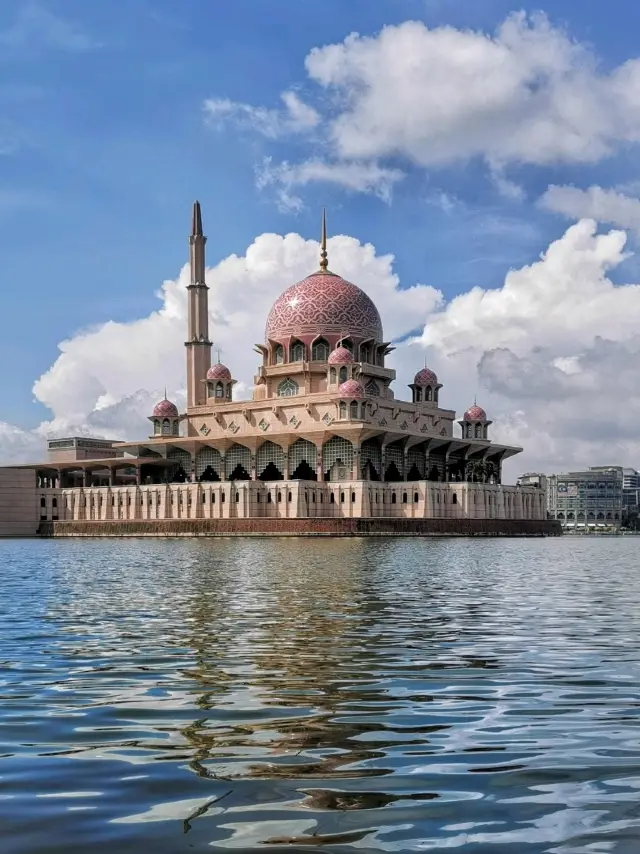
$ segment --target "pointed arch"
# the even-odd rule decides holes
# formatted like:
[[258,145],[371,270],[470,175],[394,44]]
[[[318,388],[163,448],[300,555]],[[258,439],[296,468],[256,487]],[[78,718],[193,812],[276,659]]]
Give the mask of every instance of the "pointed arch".
[[293,339],[290,345],[289,352],[289,362],[300,362],[305,360],[306,356],[306,348],[303,342],[297,339]]
[[299,386],[294,380],[288,377],[278,385],[277,390],[278,397],[285,397],[298,395],[299,390]]
[[316,445],[305,439],[299,438],[289,447],[289,468],[291,479],[317,480],[316,464],[317,458],[317,449]]
[[280,480],[284,479],[285,465],[285,456],[281,447],[268,439],[258,449],[256,456],[256,475],[259,480]]
[[330,351],[330,346],[328,341],[323,338],[317,338],[312,345],[312,361],[317,362],[326,362],[328,359]]
[[347,439],[338,436],[334,436],[323,445],[323,468],[326,480],[339,480],[345,478],[350,478],[353,467],[354,456],[353,451],[353,445]]
[[225,464],[226,475],[229,480],[247,480],[251,479],[251,454],[248,448],[236,443],[231,446],[226,453]]

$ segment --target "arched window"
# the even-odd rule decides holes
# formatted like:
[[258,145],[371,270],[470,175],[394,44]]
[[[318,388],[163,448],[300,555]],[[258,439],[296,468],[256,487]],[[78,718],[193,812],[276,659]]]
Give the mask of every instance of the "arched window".
[[160,434],[161,432],[161,426],[159,421],[155,419],[154,424],[154,434]]
[[433,399],[433,392],[431,387],[430,386],[426,388],[425,393],[425,400],[428,401],[432,401]]
[[295,362],[303,361],[305,358],[305,347],[303,343],[299,341],[297,341],[292,344],[290,349],[291,357],[290,361]]
[[371,349],[370,345],[366,344],[360,347],[360,361],[364,363],[371,363]]
[[316,361],[323,362],[327,361],[329,354],[329,345],[327,341],[323,339],[318,339],[312,346],[312,361]]
[[352,401],[350,405],[350,415],[351,419],[357,419],[358,417],[358,409],[359,409],[357,401]]
[[482,425],[480,424],[476,424],[475,429],[475,438],[482,438]]
[[458,498],[456,493],[455,492],[452,496],[452,504],[457,504],[458,502]]
[[298,384],[289,377],[282,382],[278,386],[277,393],[279,397],[283,397],[294,396],[298,394],[299,388]]
[[226,398],[228,399],[232,399],[232,384],[228,382],[226,389]]
[[335,384],[337,379],[337,374],[336,369],[332,367],[330,370],[329,379],[331,384]]
[[380,396],[380,391],[379,387],[374,380],[370,380],[365,387],[365,391],[367,395],[372,396]]
[[288,502],[291,502],[292,500],[292,494],[289,490],[288,495]]
[[284,363],[284,349],[282,345],[277,345],[274,350],[274,364],[280,364]]
[[162,434],[165,435],[170,435],[171,433],[171,427],[169,419],[164,419],[162,423]]
[[355,503],[356,499],[356,494],[357,493],[353,492],[351,494],[351,502],[354,503]]
[[46,500],[43,496],[40,501],[40,504],[41,508],[45,508],[46,506]]
[[414,503],[418,503],[419,501],[419,493],[415,492],[417,493],[414,493]]
[[422,388],[418,387],[415,390],[416,403],[417,402],[421,402],[422,400]]
[[397,497],[395,492],[393,492],[391,498],[391,503],[394,504],[397,502]]
[[347,405],[345,401],[341,401],[340,404],[340,418],[344,420],[347,416]]
[[333,491],[330,495],[330,503],[333,504],[335,503],[335,497]]
[[215,388],[215,397],[219,399],[224,397],[224,388],[223,383],[219,381],[216,385]]
[[345,494],[346,493],[342,492],[340,494],[340,503],[344,503],[345,499]]
[[235,494],[235,499],[236,503],[239,503],[240,497],[239,493],[237,491]]
[[353,355],[354,350],[353,343],[349,337],[338,342],[338,346],[342,347],[346,349]]
[[404,504],[406,504],[408,499],[407,492],[403,493],[402,502]]
[[366,411],[366,404],[364,401],[361,405],[361,417],[363,420],[365,419],[367,414]]
[[344,366],[342,366],[339,371],[339,378],[341,384],[347,380],[347,368]]
[[281,503],[282,499],[282,494],[283,493],[279,492],[277,494],[277,499],[278,503]]

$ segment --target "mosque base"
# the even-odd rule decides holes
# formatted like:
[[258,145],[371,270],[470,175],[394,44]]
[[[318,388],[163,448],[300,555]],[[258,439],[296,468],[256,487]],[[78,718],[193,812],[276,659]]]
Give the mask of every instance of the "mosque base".
[[238,518],[232,519],[175,519],[151,520],[71,521],[42,522],[37,533],[42,537],[282,537],[506,537],[532,537],[561,536],[561,525],[554,520],[510,519],[410,519],[330,518],[296,519]]

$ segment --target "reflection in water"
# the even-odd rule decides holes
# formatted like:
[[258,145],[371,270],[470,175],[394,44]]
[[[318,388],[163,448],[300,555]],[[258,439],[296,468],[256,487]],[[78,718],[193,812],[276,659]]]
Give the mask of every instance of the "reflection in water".
[[640,833],[638,764],[640,586],[632,541],[395,541],[355,539],[2,543],[0,674],[0,808],[14,852],[155,851],[305,849],[316,846],[338,851],[440,851],[461,847],[472,854],[501,850],[522,852],[631,851]]

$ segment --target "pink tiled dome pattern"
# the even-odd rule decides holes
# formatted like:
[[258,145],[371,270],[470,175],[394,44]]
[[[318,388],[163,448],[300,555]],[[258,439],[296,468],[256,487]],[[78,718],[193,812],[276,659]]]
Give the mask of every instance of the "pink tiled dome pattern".
[[153,411],[153,417],[162,417],[175,418],[179,417],[178,409],[174,403],[165,398],[156,404]]
[[417,372],[414,379],[414,385],[423,386],[438,385],[438,379],[435,373],[427,367],[425,367]]
[[230,370],[224,365],[220,363],[216,363],[207,371],[207,380],[214,380],[231,381],[232,378]]
[[339,393],[340,397],[352,399],[357,398],[365,398],[365,390],[361,383],[356,380],[351,379],[346,381],[339,386]]
[[284,291],[272,307],[267,320],[265,334],[266,338],[277,340],[307,334],[333,334],[356,337],[360,339],[373,338],[380,343],[383,339],[382,323],[377,309],[372,301],[360,288],[332,273],[322,271],[311,275]]
[[348,364],[353,362],[353,357],[350,351],[344,347],[339,347],[331,352],[328,359],[328,363],[332,365],[341,364]]
[[487,416],[485,410],[478,405],[474,404],[464,413],[463,420],[466,421],[487,421]]

